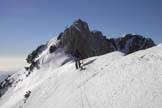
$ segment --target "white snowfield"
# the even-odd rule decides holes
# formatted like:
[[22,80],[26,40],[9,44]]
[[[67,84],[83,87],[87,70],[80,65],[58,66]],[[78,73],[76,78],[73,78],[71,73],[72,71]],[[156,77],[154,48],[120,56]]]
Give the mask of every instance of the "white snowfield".
[[[57,54],[48,54],[48,57],[42,57],[46,55],[42,55],[41,58],[45,61],[41,66],[40,70],[34,70],[29,77],[26,77],[24,73],[27,73],[23,70],[17,73],[13,76],[16,80],[16,81],[11,88],[9,88],[5,95],[0,98],[0,108],[162,108],[162,44],[155,47],[146,50],[142,50],[132,54],[126,56],[119,52],[115,52],[100,56],[92,57],[84,60],[84,66],[86,69],[81,71],[75,69],[75,65],[73,61],[70,61],[63,65],[57,65],[62,63],[70,57],[66,55],[60,50]],[[31,90],[31,94],[24,104],[24,96],[27,90]]]

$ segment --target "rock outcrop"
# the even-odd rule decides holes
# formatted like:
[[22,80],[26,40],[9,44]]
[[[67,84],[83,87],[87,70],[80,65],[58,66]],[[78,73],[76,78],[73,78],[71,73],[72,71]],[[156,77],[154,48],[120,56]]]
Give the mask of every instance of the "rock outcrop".
[[6,93],[5,92],[9,89],[8,88],[12,86],[12,84],[14,81],[11,77],[11,75],[7,75],[9,76],[6,78],[1,82],[0,83],[0,99],[2,95]]
[[36,60],[36,59],[39,55],[40,54],[47,48],[47,45],[41,45],[37,47],[36,50],[32,51],[33,52],[29,54],[26,59],[27,63],[31,65],[29,67],[25,67],[26,70],[30,72],[28,74],[27,77],[29,75],[32,70],[36,67],[38,70],[39,68],[39,60]]
[[139,50],[141,50],[149,48],[153,46],[155,46],[155,44],[152,40],[151,38],[146,38],[140,35],[134,34],[127,34],[123,37],[121,37],[113,40],[115,40],[116,47],[117,45],[117,50],[122,52],[126,54],[129,54]]
[[87,23],[79,19],[80,20],[75,21],[69,28],[65,29],[65,30],[61,35],[60,39],[64,48],[66,53],[74,54],[73,53],[76,48],[77,50],[78,48],[81,53],[83,58],[85,58],[98,55],[104,54],[110,52],[115,51],[115,49],[113,47],[112,43],[107,41],[106,37],[104,37],[100,31],[90,31]]
[[60,34],[57,39],[60,40],[65,50],[65,52],[72,54],[74,54],[73,53],[75,49],[79,49],[81,53],[83,58],[100,55],[114,51],[120,51],[126,54],[132,53],[139,50],[145,49],[150,47],[155,46],[155,44],[152,40],[151,38],[145,38],[144,36],[131,34],[127,34],[123,37],[117,38],[113,38],[109,39],[105,36],[99,31],[90,31],[88,24],[88,23],[85,22],[79,19],[80,20],[75,21],[69,28],[65,29],[65,31],[61,33]]
[[32,71],[34,67],[38,67],[39,60],[35,61],[36,58],[48,47],[49,47],[49,51],[50,53],[54,53],[58,47],[62,47],[67,54],[69,54],[73,55],[74,51],[77,49],[79,50],[81,54],[83,59],[86,58],[100,55],[115,51],[120,51],[126,54],[129,54],[139,50],[141,50],[155,46],[155,44],[151,38],[146,38],[143,36],[135,34],[127,34],[123,37],[115,38],[107,38],[99,31],[92,31],[90,30],[87,22],[83,21],[80,19],[78,19],[70,26],[63,31],[65,32],[62,32],[58,35],[57,40],[57,45],[52,45],[48,46],[49,44],[42,45],[40,46],[30,54],[28,55],[27,59],[26,59],[29,64],[31,64],[30,67],[26,67],[27,70]]

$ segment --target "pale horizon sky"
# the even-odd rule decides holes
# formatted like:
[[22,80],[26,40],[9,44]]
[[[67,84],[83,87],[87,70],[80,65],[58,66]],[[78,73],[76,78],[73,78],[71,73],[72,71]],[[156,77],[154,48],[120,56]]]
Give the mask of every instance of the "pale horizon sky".
[[8,56],[2,55],[4,56],[0,56],[0,71],[16,71],[20,69],[22,69],[26,66],[28,66],[28,65],[25,60],[26,57],[21,55],[22,56]]

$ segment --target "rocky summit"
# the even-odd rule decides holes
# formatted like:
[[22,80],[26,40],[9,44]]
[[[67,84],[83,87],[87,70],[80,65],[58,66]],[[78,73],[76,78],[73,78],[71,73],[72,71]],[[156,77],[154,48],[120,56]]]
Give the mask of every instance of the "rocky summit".
[[[155,44],[151,38],[147,38],[143,36],[135,34],[127,34],[121,37],[117,38],[108,38],[108,37],[103,35],[101,31],[91,31],[88,25],[88,23],[80,19],[79,19],[75,21],[74,21],[72,25],[68,27],[62,32],[57,36],[57,42],[53,44],[49,44],[49,42],[47,44],[39,46],[39,47],[30,54],[28,55],[27,59],[26,59],[29,64],[31,64],[30,67],[26,67],[27,70],[31,70],[35,67],[39,68],[38,63],[39,63],[39,59],[35,59],[48,47],[50,47],[49,49],[49,53],[51,53],[55,52],[57,48],[61,48],[60,47],[64,49],[65,53],[72,55],[76,49],[79,49],[80,53],[81,53],[82,59],[88,58],[89,57],[102,55],[108,53],[115,51],[119,51],[125,53],[123,54],[128,54],[132,53],[136,51],[146,49],[155,46]],[[52,43],[52,39],[50,42],[51,43]]]
[[59,40],[67,53],[72,54],[74,54],[73,53],[75,49],[79,49],[81,53],[83,58],[87,58],[88,57],[101,55],[107,53],[114,51],[120,51],[126,54],[132,53],[139,50],[145,49],[156,45],[155,44],[150,38],[146,38],[143,36],[135,34],[127,34],[123,37],[115,38],[110,38],[110,39],[103,35],[102,32],[98,31],[90,31],[88,24],[88,23],[80,19],[78,20],[77,20],[69,27],[64,30],[64,32],[60,33],[60,34],[57,39]]
[[126,54],[129,54],[139,50],[141,50],[149,48],[153,46],[155,46],[155,44],[151,38],[146,38],[140,35],[134,34],[127,34],[123,37],[119,37],[121,38],[113,39],[115,40],[115,44],[117,48],[117,50],[122,52]]

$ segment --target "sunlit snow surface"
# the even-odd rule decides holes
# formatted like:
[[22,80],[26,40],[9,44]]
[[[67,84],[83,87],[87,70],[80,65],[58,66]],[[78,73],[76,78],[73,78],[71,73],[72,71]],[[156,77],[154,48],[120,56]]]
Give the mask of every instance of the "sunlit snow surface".
[[[81,71],[75,69],[74,61],[70,61],[70,57],[67,55],[60,49],[55,53],[51,54],[45,54],[40,57],[42,60],[42,64],[40,70],[34,70],[30,76],[28,77],[25,76],[26,71],[22,70],[18,72],[12,76],[19,82],[15,82],[13,85],[0,100],[0,108],[161,108],[162,104],[162,44],[157,46],[146,50],[142,50],[132,54],[125,56],[119,52],[115,52],[100,56],[89,58],[83,61],[86,69]],[[24,94],[29,90],[31,91],[31,95],[28,99],[24,105]]]

